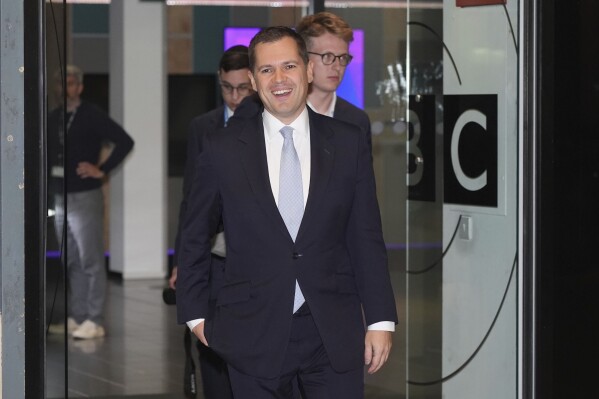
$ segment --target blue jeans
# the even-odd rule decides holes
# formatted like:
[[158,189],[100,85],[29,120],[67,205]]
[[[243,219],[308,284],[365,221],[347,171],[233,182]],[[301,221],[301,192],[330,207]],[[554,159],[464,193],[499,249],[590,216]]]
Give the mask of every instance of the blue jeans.
[[[72,193],[67,193],[66,207],[67,211],[66,218],[67,225],[66,232],[66,261],[69,293],[68,304],[68,313],[78,324],[88,319],[98,324],[103,325],[103,314],[106,295],[106,277],[103,235],[103,195],[101,189]],[[58,237],[62,237],[64,214],[64,208],[58,205],[61,201],[57,200],[56,213],[56,226]]]

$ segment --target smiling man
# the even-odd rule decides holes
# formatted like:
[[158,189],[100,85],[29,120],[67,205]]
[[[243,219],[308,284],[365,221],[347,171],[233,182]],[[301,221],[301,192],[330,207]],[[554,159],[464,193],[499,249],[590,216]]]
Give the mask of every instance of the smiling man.
[[347,22],[339,16],[329,12],[321,12],[306,16],[298,23],[296,30],[303,38],[306,43],[310,59],[313,63],[313,78],[307,100],[310,107],[316,112],[357,125],[366,135],[371,148],[371,124],[367,113],[355,106],[336,94],[336,90],[342,82],[347,67],[351,62],[353,58],[349,51],[349,46],[353,39],[353,31]]
[[[186,322],[198,338],[226,360],[235,399],[292,399],[296,382],[304,399],[327,398],[360,399],[364,397],[364,364],[370,374],[378,371],[388,359],[397,316],[388,270],[370,153],[366,137],[357,126],[318,114],[305,105],[313,67],[303,40],[293,29],[272,26],[261,31],[252,39],[249,50],[251,82],[265,107],[261,112],[229,127],[206,135],[202,152],[197,161],[182,232],[177,299],[179,323]],[[227,259],[223,284],[218,293],[214,312],[210,313],[210,240],[222,219],[227,236]]]

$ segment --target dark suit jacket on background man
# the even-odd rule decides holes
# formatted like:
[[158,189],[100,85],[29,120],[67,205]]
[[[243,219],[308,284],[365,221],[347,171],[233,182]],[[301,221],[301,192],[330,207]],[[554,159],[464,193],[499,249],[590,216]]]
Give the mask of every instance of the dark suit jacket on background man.
[[337,96],[333,114],[334,118],[351,123],[359,127],[366,135],[370,150],[372,150],[372,137],[370,120],[367,114],[361,109],[342,98]]

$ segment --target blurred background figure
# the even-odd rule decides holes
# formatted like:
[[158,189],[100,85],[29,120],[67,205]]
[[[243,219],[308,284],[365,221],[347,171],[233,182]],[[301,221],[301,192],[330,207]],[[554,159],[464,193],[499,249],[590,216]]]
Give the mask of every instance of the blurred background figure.
[[[249,70],[248,47],[240,45],[236,45],[226,50],[220,60],[218,74],[224,105],[195,118],[191,123],[189,130],[186,165],[183,186],[183,200],[180,207],[180,222],[187,207],[187,198],[192,178],[196,158],[201,152],[202,137],[208,132],[225,127],[243,99],[253,93],[251,82],[248,74]],[[226,399],[233,398],[226,364],[214,351],[197,340],[197,343],[204,395],[206,399]],[[211,294],[212,306],[215,306],[216,294],[222,283],[226,257],[225,235],[222,230],[213,239],[211,267]],[[169,281],[169,286],[175,290],[176,285],[181,223],[179,223],[178,233],[175,244],[175,263]]]
[[[51,148],[49,162],[50,180],[66,189],[66,203],[62,190],[57,190],[55,201],[57,235],[63,249],[66,241],[66,263],[69,294],[67,330],[76,339],[100,338],[105,335],[104,307],[106,295],[106,274],[104,248],[104,200],[101,188],[105,177],[124,160],[133,147],[134,142],[122,128],[97,106],[81,99],[84,88],[84,75],[81,69],[73,65],[66,65],[66,111],[62,104],[50,113],[48,138]],[[108,156],[101,156],[103,148],[108,144],[112,147]],[[62,82],[57,82],[57,90],[62,94]],[[58,332],[54,325],[49,332]]]

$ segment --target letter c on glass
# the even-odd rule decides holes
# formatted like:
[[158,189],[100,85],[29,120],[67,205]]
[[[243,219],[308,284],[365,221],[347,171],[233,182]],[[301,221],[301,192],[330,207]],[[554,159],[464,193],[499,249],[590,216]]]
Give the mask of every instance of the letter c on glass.
[[460,137],[462,131],[465,125],[471,122],[478,124],[486,131],[487,125],[487,119],[484,114],[477,110],[470,109],[463,112],[457,120],[454,127],[451,142],[451,159],[454,172],[457,179],[464,188],[470,191],[478,191],[487,185],[487,174],[486,170],[477,177],[471,178],[464,173],[460,164],[458,149]]

